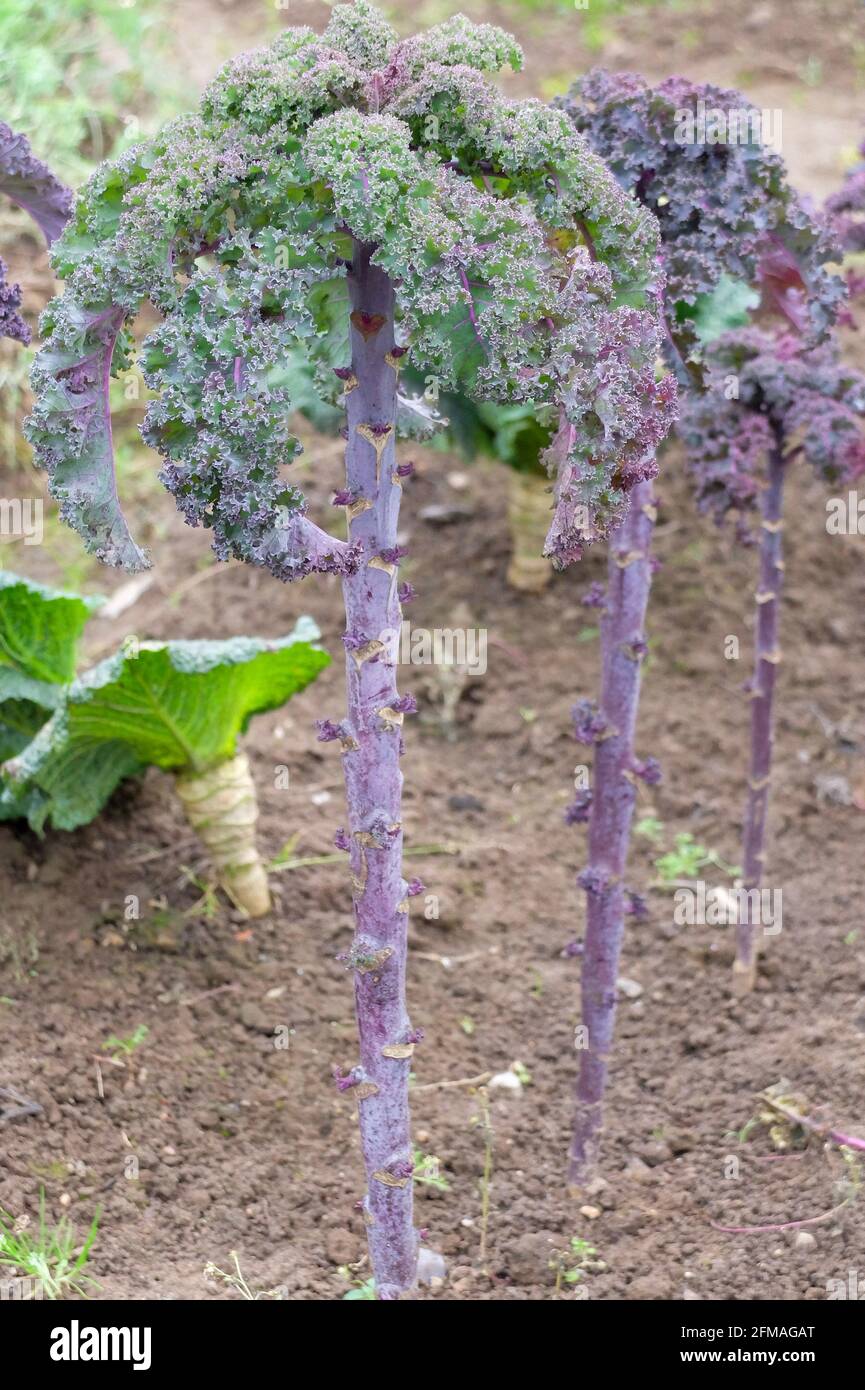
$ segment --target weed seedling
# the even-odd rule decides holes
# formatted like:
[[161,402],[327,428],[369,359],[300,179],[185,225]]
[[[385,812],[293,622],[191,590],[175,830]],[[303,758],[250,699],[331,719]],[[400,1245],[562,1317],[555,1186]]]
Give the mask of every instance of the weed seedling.
[[121,1038],[112,1034],[102,1045],[102,1050],[108,1052],[114,1057],[121,1055],[130,1057],[143,1044],[150,1032],[146,1025],[140,1024],[129,1037]]
[[99,1288],[97,1281],[84,1272],[97,1233],[101,1210],[97,1208],[83,1244],[76,1255],[77,1242],[75,1230],[65,1214],[53,1228],[46,1222],[44,1189],[40,1189],[39,1220],[37,1230],[31,1233],[22,1221],[15,1222],[10,1214],[0,1208],[0,1264],[16,1269],[20,1275],[37,1280],[41,1285],[44,1298],[55,1301],[71,1293],[83,1298],[88,1298],[88,1289],[95,1290]]

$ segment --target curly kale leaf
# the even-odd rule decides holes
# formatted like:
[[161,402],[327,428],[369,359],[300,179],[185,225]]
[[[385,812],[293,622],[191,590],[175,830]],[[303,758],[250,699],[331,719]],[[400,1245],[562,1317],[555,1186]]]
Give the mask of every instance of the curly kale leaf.
[[[73,195],[32,152],[26,137],[13,131],[7,124],[0,122],[0,192],[30,213],[43,233],[50,246],[60,233],[71,212]],[[20,286],[6,282],[7,267],[0,258],[0,338],[9,337],[25,345],[30,341],[30,330],[18,311],[21,306]]]
[[33,155],[26,137],[13,131],[7,124],[0,122],[0,192],[27,211],[41,229],[49,246],[60,234],[71,213],[73,198],[71,190],[61,183],[46,165]]
[[773,336],[756,328],[723,335],[708,348],[709,375],[707,392],[686,399],[680,426],[701,509],[713,512],[720,522],[730,511],[741,515],[757,507],[763,470],[767,450],[780,442],[790,458],[799,453],[829,487],[848,484],[865,473],[865,376],[842,361],[835,339],[809,350],[794,335]]
[[845,293],[842,281],[825,268],[837,251],[828,224],[809,210],[788,183],[783,158],[767,142],[761,115],[740,93],[673,77],[652,88],[640,75],[594,70],[576,82],[567,96],[557,101],[626,188],[656,215],[660,228],[667,281],[668,318],[684,327],[687,348],[687,325],[702,297],[713,292],[723,275],[764,290],[764,299],[816,343],[836,318]]
[[658,235],[653,216],[620,188],[566,116],[537,103],[505,100],[485,74],[521,58],[516,44],[499,30],[458,18],[402,43],[366,0],[334,9],[326,31],[286,30],[272,46],[228,63],[206,92],[199,111],[97,171],[82,196],[54,260],[68,287],[43,320],[48,340],[33,372],[36,402],[28,431],[66,516],[105,560],[134,567],[146,561],[128,533],[116,499],[107,401],[108,372],[122,364],[122,336],[111,342],[147,299],[164,317],[143,348],[144,375],[157,397],[148,408],[143,434],[164,457],[163,478],[189,522],[212,528],[216,551],[264,565],[285,580],[316,570],[349,571],[360,561],[356,550],[316,527],[284,470],[299,449],[288,429],[292,376],[282,365],[301,352],[312,362],[317,386],[350,362],[346,273],[354,245],[365,242],[396,287],[398,335],[417,370],[478,400],[552,407],[568,419],[567,450],[550,457],[567,476],[551,546],[561,560],[575,548],[556,539],[564,529],[574,538],[575,515],[562,522],[562,508],[582,507],[587,540],[616,523],[672,411],[673,386],[657,390],[653,368],[660,347]]

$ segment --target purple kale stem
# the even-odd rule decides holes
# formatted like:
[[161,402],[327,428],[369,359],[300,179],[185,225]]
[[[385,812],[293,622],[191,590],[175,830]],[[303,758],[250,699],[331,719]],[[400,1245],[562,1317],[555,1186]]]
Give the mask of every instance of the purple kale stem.
[[734,966],[734,990],[740,993],[749,992],[754,987],[759,939],[751,890],[760,888],[764,871],[766,825],[770,786],[773,736],[773,701],[781,655],[778,646],[781,590],[783,577],[782,542],[783,491],[785,468],[783,432],[774,427],[775,443],[769,454],[768,483],[760,498],[761,528],[759,586],[756,596],[755,668],[752,689],[749,776],[743,838],[743,881],[745,906],[737,927],[737,951]]
[[[350,828],[357,959],[355,993],[363,1087],[357,1104],[368,1189],[363,1208],[378,1299],[391,1301],[412,1290],[417,1279],[418,1239],[413,1223],[412,1159],[408,1097],[412,1030],[405,1004],[408,886],[402,876],[400,716],[391,714],[398,697],[395,666],[374,645],[387,630],[398,631],[401,618],[394,565],[381,561],[381,553],[396,546],[401,487],[395,479],[396,368],[386,360],[394,345],[395,288],[386,274],[371,264],[372,247],[356,241],[349,283],[353,317],[351,333],[352,367],[358,385],[347,397],[346,487],[357,497],[373,504],[350,521],[350,539],[363,545],[363,564],[343,581],[348,633],[361,639],[361,647],[346,651],[348,712],[345,728],[348,746],[343,757]],[[370,334],[367,325],[378,322],[382,326]]]
[[581,976],[581,1021],[587,1032],[587,1046],[582,1050],[576,1090],[576,1110],[569,1164],[569,1185],[581,1189],[595,1175],[603,1123],[603,1103],[616,1014],[616,988],[626,909],[625,871],[636,792],[632,769],[644,643],[644,624],[651,583],[651,544],[655,514],[652,481],[644,481],[633,487],[629,514],[609,541],[607,601],[601,624],[602,673],[600,711],[606,726],[595,745],[592,800],[588,835],[589,865],[581,880],[586,889],[587,913]]

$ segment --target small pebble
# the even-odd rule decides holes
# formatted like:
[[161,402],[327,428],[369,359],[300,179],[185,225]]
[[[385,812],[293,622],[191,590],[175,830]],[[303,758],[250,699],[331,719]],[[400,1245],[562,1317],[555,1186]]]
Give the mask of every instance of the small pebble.
[[643,993],[643,986],[636,981],[625,977],[620,977],[617,981],[617,987],[620,992],[628,998],[633,999],[639,998]]
[[273,1029],[272,1022],[258,1004],[250,1001],[242,1004],[239,1014],[241,1023],[250,1030],[267,1034],[272,1033]]
[[513,1071],[505,1071],[492,1076],[488,1084],[490,1089],[508,1091],[514,1094],[518,1094],[522,1092],[523,1086],[518,1076]]
[[447,1274],[447,1266],[443,1257],[437,1252],[426,1247],[420,1247],[418,1255],[417,1277],[419,1283],[440,1287]]

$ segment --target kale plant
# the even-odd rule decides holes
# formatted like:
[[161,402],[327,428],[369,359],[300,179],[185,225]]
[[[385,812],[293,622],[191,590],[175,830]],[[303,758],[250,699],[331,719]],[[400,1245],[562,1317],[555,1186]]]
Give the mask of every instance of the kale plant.
[[767,143],[761,113],[739,92],[674,76],[653,87],[637,74],[592,70],[559,102],[618,178],[659,219],[666,277],[665,297],[668,350],[690,367],[695,354],[699,362],[700,322],[720,284],[759,288],[765,307],[778,312],[811,341],[819,340],[834,321],[845,294],[843,282],[826,267],[837,249],[831,227],[814,213],[788,182],[783,157]]
[[707,393],[688,398],[680,427],[697,485],[698,504],[721,521],[732,513],[742,523],[750,512],[759,513],[759,576],[756,599],[754,676],[748,688],[751,705],[750,754],[743,838],[743,908],[738,919],[734,983],[742,993],[753,988],[760,941],[760,889],[764,874],[766,827],[771,782],[775,692],[782,656],[780,645],[780,604],[784,572],[782,551],[784,483],[793,460],[804,460],[830,489],[844,487],[865,473],[865,376],[842,362],[834,338],[811,350],[794,334],[773,335],[755,328],[722,335],[709,349],[710,378]]
[[[409,887],[402,875],[401,759],[404,717],[416,707],[412,695],[399,696],[388,632],[398,631],[408,587],[399,585],[398,513],[407,467],[396,462],[398,380],[403,360],[476,400],[549,403],[557,416],[555,506],[547,547],[560,564],[576,558],[582,543],[608,533],[627,513],[631,489],[654,470],[654,450],[669,426],[674,392],[670,378],[655,379],[661,282],[655,219],[622,191],[562,111],[500,96],[488,75],[522,60],[517,43],[501,30],[457,17],[404,41],[367,0],[334,7],[325,34],[287,28],[273,45],[228,63],[206,92],[198,111],[96,170],[53,257],[67,290],[44,311],[45,343],[32,372],[36,400],[28,431],[64,517],[103,561],[135,570],[148,563],[120,510],[112,461],[107,380],[130,360],[129,326],[145,300],[163,316],[140,352],[145,379],[154,393],[142,431],[163,457],[162,478],[189,523],[210,528],[218,557],[236,556],[289,581],[317,571],[341,576],[346,606],[347,715],[320,728],[342,748],[350,827],[337,838],[350,855],[356,934],[352,953],[361,1060],[348,1077],[357,1099],[368,1190],[363,1205],[378,1298],[395,1299],[415,1286],[419,1243],[413,1227],[408,1079],[417,1040],[404,1003]],[[300,448],[287,427],[292,405],[282,363],[300,348],[346,415],[346,482],[334,500],[348,522],[345,537],[316,524],[285,468]]]
[[[592,71],[559,103],[620,181],[659,220],[666,284],[663,306],[666,358],[677,372],[685,400],[699,399],[704,377],[703,343],[729,324],[747,322],[747,309],[758,305],[817,342],[832,321],[845,292],[843,283],[825,268],[835,244],[823,221],[812,216],[788,184],[782,158],[762,142],[757,113],[740,94],[672,77],[654,88],[637,74]],[[626,912],[643,912],[642,900],[627,892],[625,875],[631,823],[639,781],[658,783],[662,773],[656,757],[638,758],[634,747],[641,669],[647,650],[645,619],[652,573],[651,545],[656,512],[650,470],[634,490],[629,515],[609,542],[608,588],[587,597],[601,609],[602,679],[599,705],[580,700],[573,713],[576,739],[594,748],[593,787],[580,792],[567,815],[570,822],[588,822],[589,863],[578,879],[587,897],[587,922],[581,972],[582,1018],[589,1040],[581,1055],[569,1178],[575,1186],[584,1185],[597,1164],[603,1119],[603,1103],[616,1011],[616,987]]]

